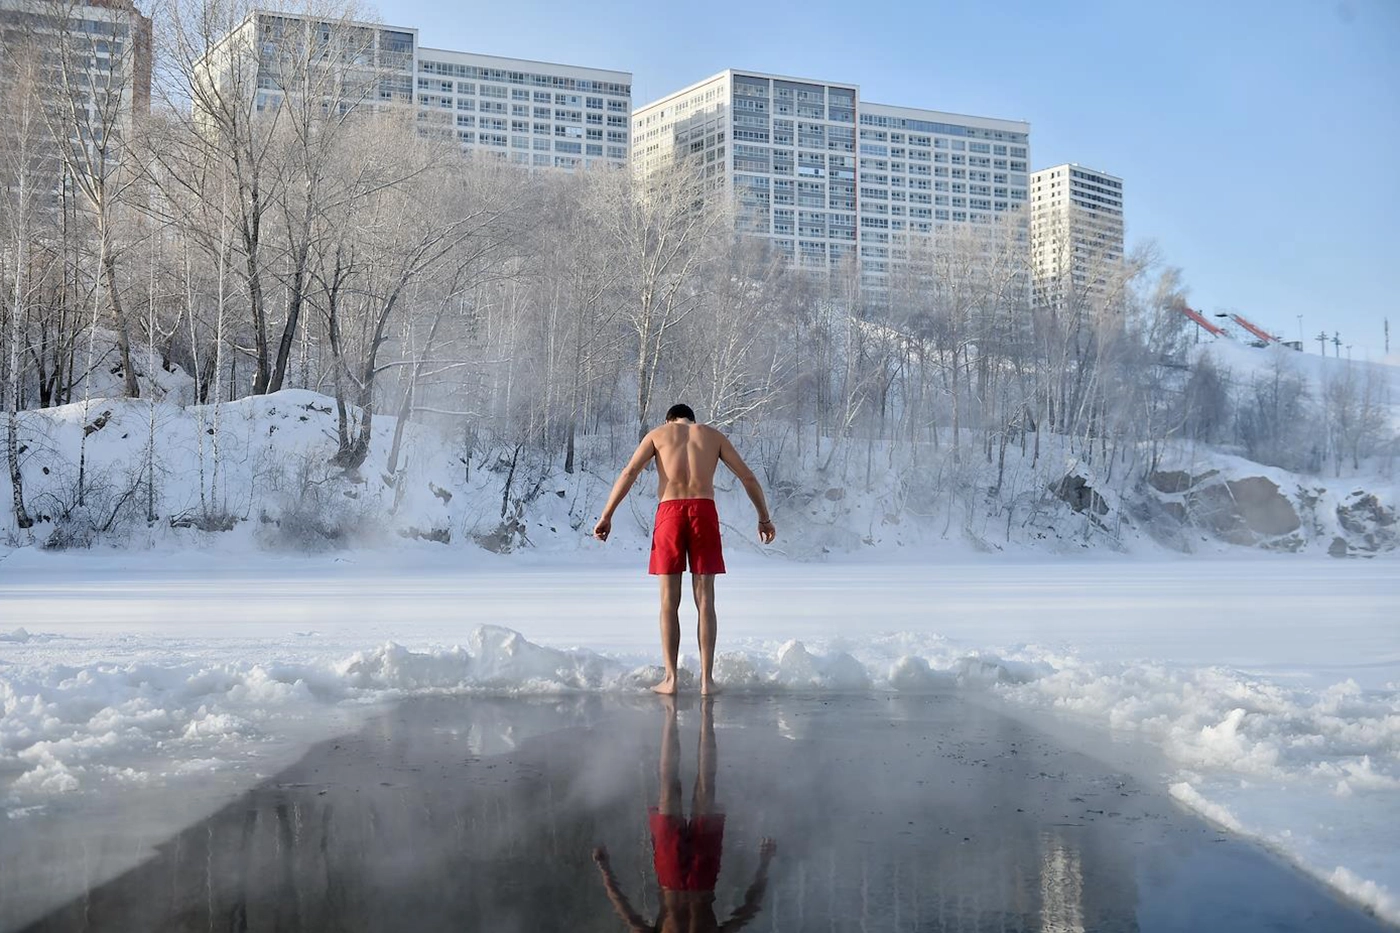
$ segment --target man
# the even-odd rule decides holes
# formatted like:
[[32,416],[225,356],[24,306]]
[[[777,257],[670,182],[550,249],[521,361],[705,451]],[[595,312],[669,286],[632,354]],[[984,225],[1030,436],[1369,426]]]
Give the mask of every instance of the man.
[[662,681],[651,689],[660,694],[676,694],[681,578],[689,560],[694,600],[699,614],[698,637],[701,660],[701,694],[714,694],[713,667],[717,625],[714,604],[714,576],[725,572],[717,511],[714,502],[714,476],[718,462],[724,462],[742,484],[758,512],[758,539],[765,544],[773,541],[776,533],[760,484],[729,441],[719,430],[696,423],[692,408],[679,403],[668,410],[665,424],[647,433],[615,483],[593,535],[605,542],[610,534],[612,516],[648,463],[655,459],[658,473],[658,507],[655,520],[649,572],[660,577],[661,604],[660,625],[665,673]]

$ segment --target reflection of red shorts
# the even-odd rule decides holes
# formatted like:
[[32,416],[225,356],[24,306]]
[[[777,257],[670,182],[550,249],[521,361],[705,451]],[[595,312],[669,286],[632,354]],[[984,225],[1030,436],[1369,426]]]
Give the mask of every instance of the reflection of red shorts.
[[663,814],[653,807],[648,810],[654,853],[654,864],[659,882],[664,889],[680,891],[714,891],[720,870],[723,832],[725,818],[723,814],[693,816],[688,822],[682,816]]
[[649,570],[652,575],[678,574],[685,571],[687,555],[691,574],[717,574],[725,572],[717,510],[713,499],[698,499],[661,500],[656,515]]

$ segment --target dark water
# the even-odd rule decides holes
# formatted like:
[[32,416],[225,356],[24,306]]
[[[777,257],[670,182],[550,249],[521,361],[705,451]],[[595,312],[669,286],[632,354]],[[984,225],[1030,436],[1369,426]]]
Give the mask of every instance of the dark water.
[[[33,931],[614,931],[650,927],[669,912],[668,929],[794,931],[1361,931],[1383,927],[1252,846],[1225,837],[1183,813],[1160,794],[1008,718],[952,697],[722,698],[709,705],[684,699],[673,712],[661,699],[536,701],[441,699],[407,701],[360,732],[319,746],[279,776],[159,846],[152,858],[24,928]],[[725,815],[719,873],[713,892],[663,893],[654,868],[648,807]]]

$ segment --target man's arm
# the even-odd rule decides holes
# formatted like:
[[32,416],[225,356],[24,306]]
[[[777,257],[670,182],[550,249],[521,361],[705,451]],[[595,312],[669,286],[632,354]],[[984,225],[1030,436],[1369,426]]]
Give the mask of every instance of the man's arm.
[[650,933],[651,929],[640,915],[632,907],[626,897],[620,890],[615,877],[611,869],[608,854],[605,848],[599,847],[593,850],[592,856],[600,871],[608,898],[619,918],[630,927],[633,933]]
[[760,541],[765,544],[773,542],[776,532],[776,528],[772,521],[760,483],[756,477],[740,456],[728,438],[721,434],[720,458],[740,481],[757,511],[759,520],[758,533]]
[[615,483],[599,520],[594,529],[594,536],[605,542],[610,534],[612,516],[646,466],[657,453],[652,436],[649,432],[643,439]]
[[735,910],[730,919],[720,926],[721,933],[732,933],[739,930],[754,918],[760,910],[762,899],[766,890],[768,868],[771,860],[776,851],[776,844],[773,839],[765,838],[761,844],[760,851],[761,861],[753,882],[747,890],[744,901],[739,908]]

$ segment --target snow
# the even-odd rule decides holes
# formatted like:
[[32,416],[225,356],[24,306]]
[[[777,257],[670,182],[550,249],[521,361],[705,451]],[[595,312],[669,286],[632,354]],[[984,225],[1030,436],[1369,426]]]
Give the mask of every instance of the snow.
[[1314,352],[1298,352],[1276,344],[1268,347],[1256,347],[1229,339],[1215,339],[1201,345],[1198,352],[1211,356],[1217,364],[1228,370],[1243,384],[1255,377],[1270,377],[1277,365],[1287,372],[1297,373],[1305,379],[1314,395],[1320,397],[1322,388],[1332,381],[1350,374],[1360,382],[1371,379],[1380,391],[1378,402],[1389,409],[1393,428],[1400,432],[1400,356],[1394,355],[1378,360],[1341,358],[1334,356],[1323,356]]
[[[1161,758],[1152,777],[1180,803],[1228,829],[1257,839],[1392,921],[1400,920],[1400,860],[1382,827],[1400,826],[1400,563],[1272,555],[1217,561],[1095,557],[1007,561],[931,554],[807,565],[737,552],[719,589],[721,637],[717,676],[732,691],[967,690],[1017,712],[1148,742]],[[248,784],[291,749],[345,729],[378,704],[425,692],[516,694],[641,691],[657,675],[653,591],[633,550],[591,543],[569,553],[499,555],[425,545],[315,557],[185,551],[51,555],[25,548],[0,561],[0,797],[11,821],[78,794],[120,795],[131,788],[182,788],[217,772]]]
[[[310,743],[351,728],[371,711],[404,696],[434,692],[516,695],[641,691],[658,676],[654,592],[643,572],[651,501],[644,491],[628,497],[606,547],[586,535],[630,446],[600,435],[580,437],[580,472],[565,475],[545,460],[510,466],[498,451],[462,451],[457,441],[410,423],[394,471],[387,469],[395,419],[380,416],[361,476],[334,476],[335,417],[331,399],[298,389],[217,406],[188,406],[188,379],[167,373],[156,403],[105,399],[21,415],[26,499],[40,522],[27,538],[12,528],[0,542],[0,803],[9,821],[28,819],[78,797],[247,788]],[[1256,838],[1338,890],[1400,923],[1400,861],[1382,828],[1400,826],[1400,570],[1392,550],[1367,560],[1332,560],[1324,555],[1340,528],[1338,507],[1368,492],[1393,509],[1400,486],[1378,463],[1340,477],[1306,477],[1203,446],[1166,445],[1159,468],[1271,479],[1304,520],[1301,554],[1250,552],[1183,525],[1176,537],[1197,556],[1181,557],[1132,520],[1124,469],[1117,488],[1048,437],[1041,467],[1010,450],[1004,501],[989,504],[973,493],[996,481],[975,464],[916,501],[891,452],[870,448],[852,474],[789,461],[792,487],[776,508],[780,538],[771,549],[752,544],[751,511],[738,484],[722,480],[717,491],[731,574],[720,583],[720,680],[730,691],[967,691],[1029,718],[1115,738],[1095,750],[1112,757],[1122,736],[1154,749],[1150,777],[1182,805],[1227,829]],[[1219,341],[1204,347],[1241,383],[1281,362],[1321,386],[1347,362]],[[1113,521],[1097,523],[1044,496],[1047,480],[1079,472],[1109,504]],[[1400,428],[1400,366],[1357,362],[1382,381]],[[34,546],[58,534],[73,544],[126,545],[129,549],[47,553]],[[76,507],[76,465],[86,435],[87,503]],[[199,531],[190,524],[232,517],[232,531]],[[143,482],[152,479],[154,522],[147,521]]]

